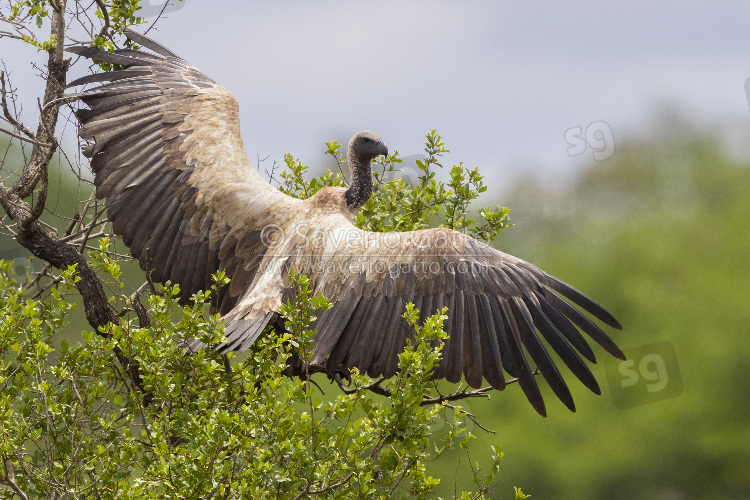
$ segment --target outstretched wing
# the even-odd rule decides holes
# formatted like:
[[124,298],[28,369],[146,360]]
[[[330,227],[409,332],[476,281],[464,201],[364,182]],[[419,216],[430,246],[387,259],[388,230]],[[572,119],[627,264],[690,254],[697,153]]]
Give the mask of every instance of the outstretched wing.
[[223,268],[233,279],[228,291],[222,294],[220,308],[223,313],[230,311],[247,283],[251,282],[267,247],[262,243],[262,228],[279,223],[298,207],[299,201],[283,194],[264,181],[250,163],[241,141],[237,103],[230,93],[184,60],[157,43],[134,32],[127,32],[128,37],[155,53],[124,49],[110,53],[87,47],[71,47],[69,51],[82,56],[125,66],[124,70],[90,75],[74,81],[68,87],[91,83],[108,82],[76,95],[90,108],[77,111],[81,126],[79,134],[88,144],[83,153],[92,159],[97,198],[106,198],[106,208],[115,232],[120,235],[143,269],[151,271],[154,281],[179,283],[184,301],[196,292],[211,287],[211,273]]
[[[574,406],[570,392],[538,333],[586,387],[599,394],[599,387],[580,355],[595,363],[594,353],[581,335],[581,330],[615,356],[624,356],[603,330],[572,304],[576,304],[609,326],[621,328],[615,319],[589,297],[533,266],[454,231],[437,229],[404,233],[374,233],[358,230],[352,223],[341,189],[325,188],[305,202],[284,195],[263,180],[248,160],[240,136],[237,103],[229,92],[163,46],[130,31],[127,36],[155,53],[125,49],[110,53],[82,47],[68,49],[82,56],[126,66],[124,70],[87,76],[69,85],[108,82],[76,95],[91,108],[78,111],[81,137],[89,143],[83,153],[91,158],[98,198],[104,198],[114,229],[154,280],[180,283],[183,300],[211,285],[210,275],[218,269],[225,269],[233,281],[220,298],[220,312],[225,316],[227,341],[219,349],[240,350],[251,345],[266,325],[275,318],[287,289],[286,274],[291,267],[310,276],[316,292],[337,303],[318,317],[314,363],[325,364],[328,370],[356,367],[372,376],[392,376],[410,330],[401,316],[408,301],[421,310],[422,319],[446,305],[449,309],[446,329],[449,335],[436,375],[456,383],[463,375],[471,386],[478,387],[484,378],[498,390],[505,386],[504,372],[518,379],[531,404],[543,415],[546,411],[526,353],[562,401],[572,410]],[[269,228],[278,233],[270,246]]]
[[581,356],[596,363],[594,353],[580,332],[584,332],[616,357],[624,359],[622,352],[598,325],[570,303],[575,304],[611,327],[621,329],[620,325],[612,315],[580,291],[524,261],[496,250],[461,233],[441,228],[402,233],[374,233],[360,230],[343,216],[331,215],[315,221],[315,226],[306,231],[297,228],[294,243],[282,249],[277,255],[288,254],[287,265],[310,276],[315,292],[336,302],[332,309],[321,313],[314,326],[317,330],[313,363],[327,366],[328,372],[355,367],[372,377],[393,375],[410,330],[402,316],[409,301],[421,311],[421,321],[447,305],[449,318],[444,326],[448,336],[436,377],[457,383],[463,375],[470,386],[479,387],[484,377],[497,390],[505,387],[504,371],[518,379],[527,397],[539,413],[546,413],[526,352],[560,400],[573,411],[575,407],[569,389],[545,346],[544,340],[584,385],[597,394],[601,391]]

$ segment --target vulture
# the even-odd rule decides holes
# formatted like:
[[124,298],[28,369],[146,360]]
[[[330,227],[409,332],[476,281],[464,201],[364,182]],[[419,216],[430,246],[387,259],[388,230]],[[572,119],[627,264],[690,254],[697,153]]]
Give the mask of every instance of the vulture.
[[287,274],[291,268],[309,276],[311,289],[336,303],[319,314],[312,327],[316,330],[311,364],[324,367],[329,374],[354,368],[373,377],[391,377],[398,369],[398,358],[412,332],[402,315],[410,302],[421,311],[421,320],[447,306],[446,341],[434,376],[456,384],[464,376],[467,384],[478,389],[484,379],[498,391],[506,386],[505,372],[516,379],[535,411],[546,416],[546,408],[533,372],[538,370],[556,395],[571,411],[576,411],[571,393],[549,352],[550,347],[575,376],[594,393],[600,394],[600,387],[582,357],[595,364],[595,355],[582,332],[620,360],[624,354],[593,319],[620,330],[619,321],[587,295],[527,262],[497,250],[462,233],[444,228],[388,233],[368,232],[355,226],[352,216],[372,195],[371,160],[389,151],[379,136],[369,130],[355,134],[348,145],[347,160],[352,174],[349,187],[324,187],[305,201],[291,197],[268,184],[251,164],[242,143],[237,102],[230,92],[164,46],[138,33],[127,31],[126,36],[149,51],[124,49],[107,52],[77,45],[66,50],[83,57],[118,65],[124,69],[91,74],[71,82],[68,87],[96,83],[93,88],[69,95],[88,106],[77,111],[84,155],[90,158],[98,198],[106,198],[106,209],[113,228],[154,281],[179,283],[183,301],[212,285],[212,274],[222,269],[232,281],[218,296],[217,309],[224,321],[226,341],[212,347],[222,352],[248,350],[267,325],[277,322],[281,304],[292,296]]

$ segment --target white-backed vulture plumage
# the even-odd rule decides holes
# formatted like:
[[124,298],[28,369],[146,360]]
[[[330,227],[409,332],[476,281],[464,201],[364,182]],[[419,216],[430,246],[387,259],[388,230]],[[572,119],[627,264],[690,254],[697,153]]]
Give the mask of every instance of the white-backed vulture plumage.
[[350,188],[326,187],[305,201],[289,197],[271,186],[256,171],[245,153],[240,134],[238,106],[232,94],[163,46],[134,32],[126,35],[153,53],[124,49],[110,53],[80,46],[67,49],[78,55],[124,66],[124,70],[83,76],[68,86],[107,82],[76,95],[90,108],[78,111],[81,138],[95,174],[96,196],[105,200],[114,230],[155,281],[179,283],[183,299],[211,286],[211,275],[221,268],[232,279],[217,305],[226,325],[226,341],[217,347],[221,352],[247,350],[268,324],[276,322],[281,303],[291,295],[286,278],[290,267],[309,276],[314,292],[336,302],[333,308],[320,314],[313,327],[317,330],[312,364],[324,365],[329,373],[355,367],[373,377],[393,375],[410,330],[402,316],[409,301],[420,309],[422,320],[444,306],[450,308],[445,328],[449,336],[435,376],[457,383],[463,375],[470,386],[479,388],[484,377],[497,390],[505,388],[505,373],[517,378],[530,403],[544,416],[545,406],[527,357],[527,353],[557,396],[571,411],[575,409],[569,390],[538,333],[588,389],[600,394],[597,382],[579,355],[594,363],[594,355],[581,330],[619,359],[624,354],[593,320],[574,307],[573,303],[613,328],[622,328],[613,316],[586,295],[532,265],[456,231],[440,228],[401,233],[376,233],[357,229],[350,214],[365,203],[372,193],[371,159],[388,151],[378,136],[368,130],[355,135],[349,144],[348,159],[352,174]]

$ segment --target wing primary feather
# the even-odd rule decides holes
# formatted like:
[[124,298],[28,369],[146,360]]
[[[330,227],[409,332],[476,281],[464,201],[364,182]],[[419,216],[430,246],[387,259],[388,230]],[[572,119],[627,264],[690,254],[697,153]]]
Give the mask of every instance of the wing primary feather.
[[[166,261],[166,256],[160,252],[160,247],[165,244],[173,234],[175,228],[179,226],[178,222],[181,218],[180,201],[178,198],[172,198],[167,208],[156,226],[151,232],[144,244],[140,245],[137,237],[134,242],[141,250],[139,256],[139,263],[143,269],[148,269],[148,260],[151,259],[150,267],[154,273],[154,279],[158,276],[163,276],[161,272]],[[171,233],[169,228],[173,228]],[[151,249],[147,253],[146,249]]]
[[175,246],[173,243],[176,239],[182,226],[183,215],[181,207],[179,208],[170,222],[162,237],[157,239],[157,245],[149,252],[153,260],[153,265],[154,273],[160,273],[160,281],[165,281],[169,279],[171,265],[169,264],[169,260],[175,250]]
[[519,377],[519,371],[512,353],[507,335],[512,335],[512,333],[507,331],[504,326],[503,315],[500,306],[499,301],[505,299],[499,299],[496,297],[489,297],[489,301],[494,321],[496,342],[500,353],[502,365],[505,371],[510,375],[515,378]]
[[357,307],[345,328],[339,339],[334,346],[328,360],[327,370],[331,373],[339,368],[344,362],[362,322],[368,320],[365,315],[372,297],[363,297],[358,304]]
[[164,265],[166,277],[174,283],[176,282],[174,278],[174,271],[179,262],[179,257],[182,253],[182,249],[179,243],[182,239],[182,237],[187,226],[187,223],[183,217],[178,223],[178,229],[174,236],[169,243],[168,256]]
[[528,400],[539,414],[546,417],[546,407],[540,390],[535,380],[523,350],[522,345],[520,327],[508,300],[499,300],[500,307],[503,312],[502,316],[504,329],[509,333],[505,336],[510,346],[510,351],[512,355],[520,373],[517,376],[517,380]]
[[[412,302],[415,310],[419,312],[417,323],[419,325],[423,324],[422,318],[426,316],[424,311],[428,309],[429,305],[427,302],[431,302],[430,300],[430,296],[418,296],[413,298]],[[410,327],[408,330],[408,333],[405,339],[412,338],[415,332],[414,328]],[[393,354],[397,355],[401,354],[406,347],[405,341],[403,347],[399,350],[398,350]]]
[[[154,206],[158,204],[162,197],[168,197],[172,179],[167,175],[163,175],[161,182],[151,185],[139,186],[138,192],[127,200],[130,213],[124,213],[121,219],[121,224],[123,237],[129,247],[134,247],[133,243],[135,238],[139,234],[144,233],[149,234],[153,228],[152,219],[148,215],[154,213]],[[160,163],[155,163],[157,169]]]
[[92,157],[96,155],[112,141],[123,138],[137,128],[152,126],[159,126],[159,113],[152,113],[135,122],[129,123],[127,127],[111,129],[96,138],[96,142],[91,149],[86,152],[90,152],[89,156]]
[[114,51],[115,54],[138,58],[142,58],[155,61],[163,61],[163,58],[153,54],[143,51],[136,50],[127,48],[119,49]]
[[150,68],[146,66],[135,66],[125,70],[109,72],[103,72],[87,75],[74,80],[66,85],[67,88],[84,85],[90,83],[97,83],[109,81],[115,81],[145,76],[151,74]]
[[[97,175],[95,179],[95,184],[97,188],[112,182],[107,180],[114,173],[131,165],[134,159],[144,154],[149,154],[155,148],[163,147],[159,138],[163,128],[160,123],[156,122],[134,133],[129,139],[121,144],[116,144],[92,158],[91,163],[92,168]],[[120,171],[119,176],[126,175]],[[96,190],[98,196],[100,188]],[[108,195],[99,195],[103,197]]]
[[545,286],[544,295],[551,305],[563,314],[568,318],[585,333],[607,351],[618,359],[625,360],[626,358],[620,349],[606,334],[601,328],[568,302],[560,297],[550,289]]
[[464,301],[464,292],[457,289],[452,298],[454,306],[449,311],[449,319],[451,323],[451,333],[443,353],[443,359],[441,362],[441,369],[445,376],[446,380],[452,383],[458,383],[461,379],[463,371],[462,369],[463,349],[463,335],[468,333],[463,329],[465,312]]
[[223,354],[230,351],[243,351],[250,347],[260,335],[271,320],[275,318],[276,313],[270,312],[258,319],[252,320],[232,318],[224,321],[228,323],[225,328],[226,341],[216,346],[217,351]]
[[170,280],[174,283],[180,283],[180,298],[185,302],[189,302],[190,295],[186,281],[187,267],[192,264],[189,259],[192,249],[192,245],[186,244],[184,241],[187,231],[189,231],[188,224],[184,223],[185,228],[181,231],[179,239],[175,240],[174,245],[176,252],[170,274]]
[[[156,151],[150,159],[131,172],[123,171],[127,174],[123,180],[130,181],[129,176],[136,175],[145,175],[151,180],[149,184],[128,187],[118,180],[119,191],[108,198],[106,204],[109,217],[115,226],[115,231],[121,234],[130,219],[148,208],[140,204],[151,196],[161,194],[175,179],[177,172],[157,168],[166,163]],[[130,241],[125,243],[130,246]]]
[[325,320],[324,326],[318,328],[315,338],[315,344],[313,362],[318,363],[322,363],[331,353],[336,343],[340,338],[352,315],[358,306],[361,299],[362,298],[353,294],[349,294],[343,299],[336,303],[331,310],[321,313],[319,320]]
[[[157,142],[150,144],[145,144],[141,149],[135,150],[130,150],[132,156],[126,165],[118,165],[114,162],[111,164],[106,165],[102,168],[98,168],[100,163],[97,158],[93,165],[102,174],[97,176],[95,184],[100,197],[112,198],[109,204],[114,205],[114,198],[118,198],[122,196],[121,192],[112,193],[117,187],[121,191],[125,189],[133,178],[144,172],[148,172],[156,160],[161,157],[161,145]],[[138,162],[134,165],[130,165],[130,161]],[[151,171],[150,174],[155,174],[159,171]]]
[[136,109],[144,108],[151,106],[157,107],[161,99],[160,93],[155,90],[146,90],[119,96],[113,96],[102,101],[94,108],[88,109],[82,108],[76,111],[76,115],[83,124],[85,125],[91,122],[95,119],[100,120],[114,117],[123,116],[127,113]]
[[384,357],[383,371],[375,376],[381,375],[387,378],[392,377],[398,369],[399,358],[397,354],[403,352],[405,345],[405,339],[410,332],[411,328],[406,321],[404,321],[398,325],[398,326],[390,344],[384,347],[389,348],[384,352],[388,353]]
[[601,391],[596,380],[586,364],[581,359],[573,348],[566,341],[560,332],[529,295],[524,295],[523,300],[528,310],[531,314],[534,324],[542,335],[575,376],[588,388],[593,392],[601,395]]
[[375,357],[379,352],[382,343],[382,339],[385,335],[385,324],[378,319],[387,317],[388,311],[388,304],[384,295],[378,295],[373,298],[371,306],[371,317],[376,321],[368,321],[367,328],[363,333],[367,338],[360,340],[360,344],[364,344],[360,349],[360,356],[356,363],[352,362],[352,366],[357,366],[361,373],[366,373],[372,364]]
[[184,247],[182,262],[185,263],[180,265],[179,273],[181,276],[180,282],[182,295],[185,301],[188,301],[194,292],[192,285],[194,276],[198,271],[197,266],[197,260],[201,245],[196,245],[191,228],[188,226],[180,244]]
[[481,387],[482,377],[481,333],[479,329],[475,295],[471,293],[465,293],[465,300],[466,316],[464,325],[463,370],[466,381],[471,387],[476,388]]
[[111,103],[109,98],[91,110],[95,114],[96,120],[89,119],[82,127],[81,133],[93,137],[124,124],[129,126],[137,118],[160,113],[158,104],[159,96],[158,91],[146,90],[111,98],[117,102]]
[[444,344],[441,353],[441,360],[435,368],[434,374],[434,378],[437,379],[445,378],[447,364],[446,360],[449,355],[450,345],[450,341],[452,333],[454,300],[452,293],[442,293],[442,305],[450,308],[447,313],[448,319],[443,324],[443,328],[447,336],[444,340]]
[[238,346],[235,350],[240,352],[245,351],[251,347],[269,324],[274,322],[278,315],[276,312],[269,312],[263,319],[263,320],[256,325],[254,329],[247,331],[241,340]]
[[150,66],[156,63],[153,61],[134,58],[103,51],[99,49],[91,47],[72,46],[65,49],[66,52],[70,52],[78,55],[82,57],[89,58],[93,60],[118,64],[128,67],[131,66]]
[[188,273],[185,277],[184,282],[185,286],[188,291],[188,297],[200,291],[205,291],[208,284],[203,280],[206,276],[204,266],[207,262],[208,245],[203,244],[196,239],[193,243],[188,262]]
[[514,297],[511,305],[514,311],[517,322],[521,328],[523,343],[526,348],[552,390],[565,405],[571,411],[575,412],[575,405],[568,387],[557,368],[537,336],[531,315],[522,299],[518,297]]
[[492,387],[502,391],[505,387],[505,382],[502,361],[497,338],[497,327],[494,322],[492,309],[490,303],[490,299],[485,295],[479,296],[479,304],[482,306],[477,308],[482,312],[482,318],[479,323],[483,326],[482,336],[485,340],[483,343],[483,350],[485,347],[487,352],[482,361],[485,377]]
[[549,303],[542,293],[535,290],[534,294],[538,301],[545,315],[571,344],[588,360],[593,363],[596,363],[595,354],[584,338],[575,327],[571,324],[569,320]]
[[390,348],[394,338],[398,335],[398,331],[406,321],[402,316],[405,311],[404,300],[399,296],[389,297],[389,307],[387,320],[384,324],[383,333],[380,337],[374,353],[374,358],[368,369],[368,375],[373,378],[382,374],[389,358],[390,352]]
[[435,313],[432,306],[433,300],[433,294],[424,295],[420,309],[419,325],[422,326],[427,320],[431,316]]
[[213,261],[210,250],[209,245],[204,243],[196,242],[193,246],[198,248],[197,256],[195,257],[194,266],[194,270],[192,278],[192,283],[190,283],[191,295],[200,291],[205,291],[211,287],[213,270],[211,269]]
[[135,257],[139,257],[139,262],[142,269],[147,269],[144,248],[152,241],[154,237],[159,238],[163,236],[164,231],[171,221],[175,214],[180,202],[179,199],[172,197],[162,197],[159,202],[154,208],[157,212],[151,216],[153,222],[149,223],[150,230],[140,232],[135,235],[131,248]]
[[157,42],[141,34],[125,28],[124,33],[128,38],[162,56],[169,57],[180,58],[176,54]]
[[366,315],[367,320],[362,322],[356,336],[355,341],[349,351],[346,363],[348,367],[357,367],[360,373],[365,373],[370,366],[375,348],[373,340],[378,333],[375,333],[383,330],[383,324],[376,319],[382,318],[382,310],[385,303],[385,299],[381,294],[371,298]]
[[620,323],[606,310],[592,299],[582,292],[568,284],[557,278],[545,273],[549,286],[580,306],[606,324],[616,329],[622,329]]

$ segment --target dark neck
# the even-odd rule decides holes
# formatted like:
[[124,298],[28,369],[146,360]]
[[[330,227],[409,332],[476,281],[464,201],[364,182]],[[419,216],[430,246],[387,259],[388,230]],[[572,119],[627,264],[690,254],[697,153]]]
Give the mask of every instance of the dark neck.
[[349,189],[345,192],[345,198],[348,208],[352,211],[362,207],[369,199],[372,194],[373,188],[373,184],[370,160],[362,160],[349,152],[348,157],[348,161],[351,173],[351,181]]

